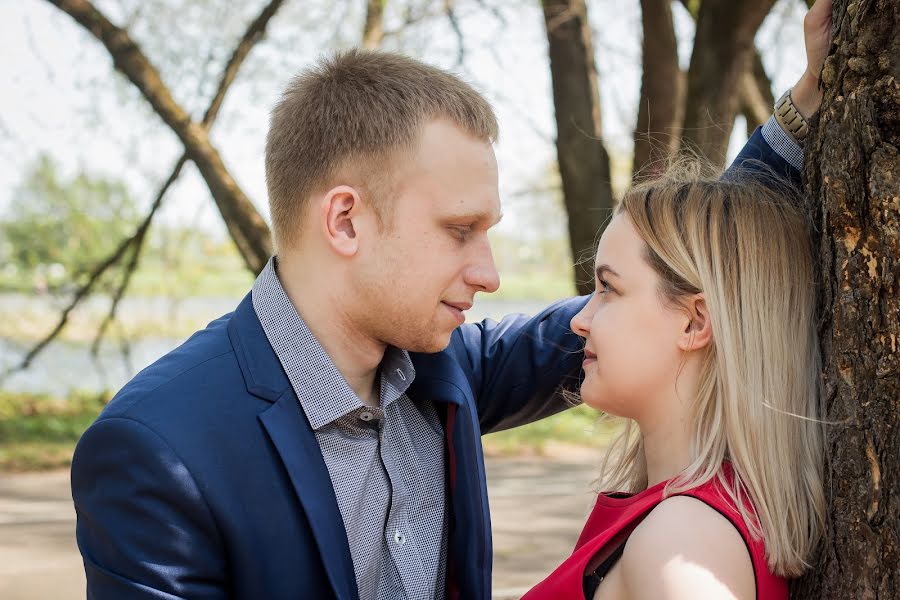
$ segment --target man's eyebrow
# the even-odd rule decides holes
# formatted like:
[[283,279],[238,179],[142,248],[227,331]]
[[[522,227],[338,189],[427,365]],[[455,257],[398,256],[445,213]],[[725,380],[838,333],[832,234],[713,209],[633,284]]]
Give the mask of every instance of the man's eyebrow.
[[495,213],[491,212],[474,212],[472,213],[465,213],[450,215],[447,218],[452,221],[471,221],[483,224],[489,227],[496,225],[504,217],[502,212]]
[[598,278],[602,277],[606,273],[607,273],[616,277],[622,277],[613,269],[607,264],[601,264],[596,266],[595,272]]

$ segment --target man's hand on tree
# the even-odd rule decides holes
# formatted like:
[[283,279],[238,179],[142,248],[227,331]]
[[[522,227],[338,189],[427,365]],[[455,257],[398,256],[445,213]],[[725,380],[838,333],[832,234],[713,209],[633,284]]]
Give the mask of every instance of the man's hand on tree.
[[803,117],[808,119],[821,105],[823,94],[819,84],[819,80],[825,60],[830,49],[831,41],[832,9],[832,0],[817,0],[804,17],[804,38],[807,60],[807,67],[800,79],[792,89],[791,98],[794,104]]

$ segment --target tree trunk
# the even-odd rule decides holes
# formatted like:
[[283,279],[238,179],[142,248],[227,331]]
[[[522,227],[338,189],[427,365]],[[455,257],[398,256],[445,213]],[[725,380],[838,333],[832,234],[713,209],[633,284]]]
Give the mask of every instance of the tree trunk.
[[548,46],[557,131],[556,148],[568,222],[570,245],[575,263],[575,283],[580,294],[593,291],[593,270],[590,260],[594,253],[597,237],[614,205],[611,186],[609,157],[602,140],[601,111],[592,38],[584,0],[544,0],[543,7]]
[[632,177],[635,181],[659,175],[670,155],[676,150],[680,135],[683,102],[682,91],[684,80],[678,61],[677,44],[672,17],[671,0],[641,0],[642,20],[642,72],[641,93],[637,124],[634,135],[634,147]]
[[824,400],[827,420],[837,423],[827,427],[826,489],[829,515],[825,542],[811,572],[794,585],[793,598],[801,600],[827,598],[896,599],[900,593],[900,346],[900,98],[900,4],[896,0],[834,1],[834,54],[827,59],[822,75],[826,97],[807,142],[807,192],[820,234],[818,242],[822,287],[822,340],[824,363]]
[[365,49],[374,50],[380,46],[384,36],[383,20],[385,7],[388,0],[367,0],[367,5],[366,16],[363,28],[362,44]]
[[717,165],[724,166],[727,148],[734,121],[739,109],[739,93],[741,76],[749,69],[754,50],[754,36],[775,0],[703,0],[700,4],[693,50],[688,76],[684,126],[682,132],[682,145],[698,153]]

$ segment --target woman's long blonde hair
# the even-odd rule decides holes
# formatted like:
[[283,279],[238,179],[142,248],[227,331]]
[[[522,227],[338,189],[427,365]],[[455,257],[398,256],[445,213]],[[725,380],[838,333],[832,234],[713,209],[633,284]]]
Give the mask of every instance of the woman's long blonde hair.
[[[823,437],[820,407],[820,359],[816,325],[814,274],[808,220],[799,212],[789,191],[762,184],[758,175],[733,176],[726,180],[698,176],[696,168],[687,172],[683,165],[660,179],[633,187],[624,197],[617,211],[627,215],[646,244],[646,259],[660,277],[661,301],[676,305],[683,296],[703,292],[711,320],[713,339],[704,358],[698,394],[688,402],[688,422],[692,424],[692,464],[665,488],[668,496],[718,478],[741,513],[753,536],[764,538],[769,568],[777,575],[792,577],[803,573],[824,527]],[[605,455],[600,488],[635,492],[645,489],[648,482],[641,435],[633,421],[628,421]],[[729,460],[737,478],[726,478],[720,467]],[[739,499],[750,498],[752,509]]]

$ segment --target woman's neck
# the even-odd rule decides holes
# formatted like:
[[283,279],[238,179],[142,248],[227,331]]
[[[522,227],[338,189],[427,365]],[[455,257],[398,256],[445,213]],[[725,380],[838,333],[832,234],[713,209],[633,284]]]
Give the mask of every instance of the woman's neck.
[[673,478],[685,470],[693,461],[691,447],[693,428],[689,422],[689,407],[699,392],[699,379],[700,363],[693,357],[688,357],[681,369],[677,380],[677,384],[660,402],[654,403],[654,413],[639,420],[647,469],[648,487]]

